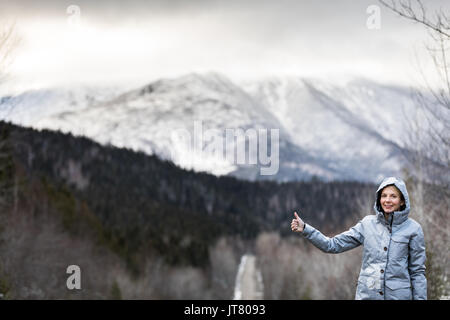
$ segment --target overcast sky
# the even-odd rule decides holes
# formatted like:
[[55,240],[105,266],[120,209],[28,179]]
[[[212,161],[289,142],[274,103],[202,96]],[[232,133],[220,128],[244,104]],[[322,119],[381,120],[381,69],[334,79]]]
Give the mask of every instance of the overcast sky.
[[[116,84],[138,85],[163,77],[175,77],[186,73],[214,71],[222,73],[237,81],[273,75],[291,75],[305,77],[334,77],[361,76],[385,83],[411,85],[420,78],[417,67],[416,54],[425,70],[431,70],[429,62],[425,57],[424,43],[429,39],[423,27],[398,17],[374,0],[324,0],[320,1],[256,0],[251,1],[239,0],[215,1],[211,0],[111,1],[8,1],[0,0],[0,22],[16,21],[16,31],[22,42],[15,52],[15,59],[10,68],[11,79],[25,88],[73,84],[103,85]],[[427,0],[426,5],[448,11],[450,5],[440,0]],[[376,28],[376,9],[373,5],[380,8],[379,29]]]

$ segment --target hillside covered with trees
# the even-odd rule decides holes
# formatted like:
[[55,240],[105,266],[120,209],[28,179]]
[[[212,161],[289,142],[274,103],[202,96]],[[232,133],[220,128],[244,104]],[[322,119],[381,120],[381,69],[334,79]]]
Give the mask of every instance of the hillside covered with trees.
[[261,182],[252,182],[183,170],[159,158],[130,150],[100,145],[88,139],[46,130],[39,131],[2,122],[2,148],[7,156],[2,157],[2,181],[6,212],[26,212],[34,217],[45,216],[61,224],[63,233],[78,239],[84,239],[114,254],[125,264],[127,272],[138,278],[145,270],[145,261],[151,257],[158,257],[165,265],[175,267],[190,267],[206,270],[211,267],[211,248],[218,244],[220,239],[237,237],[250,244],[261,232],[274,232],[284,236],[291,235],[289,226],[293,211],[298,211],[306,221],[327,233],[340,231],[361,214],[354,201],[374,191],[374,186],[355,182],[325,182],[319,181],[280,183],[267,181]]

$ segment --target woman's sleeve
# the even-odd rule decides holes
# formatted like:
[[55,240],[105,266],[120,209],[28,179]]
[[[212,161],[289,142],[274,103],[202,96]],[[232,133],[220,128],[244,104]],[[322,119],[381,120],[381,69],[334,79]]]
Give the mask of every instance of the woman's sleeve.
[[420,226],[418,232],[411,238],[409,246],[409,256],[408,267],[411,279],[411,283],[413,291],[413,300],[427,300],[427,281],[425,276],[425,272],[426,268],[425,265],[426,257],[425,248],[425,244],[423,232]]
[[324,235],[318,230],[311,226],[305,223],[304,229],[301,233],[305,238],[309,240],[312,244],[321,250],[327,253],[340,253],[357,247],[363,243],[364,239],[363,232],[363,228],[362,221],[359,221],[357,224],[348,230],[331,238]]

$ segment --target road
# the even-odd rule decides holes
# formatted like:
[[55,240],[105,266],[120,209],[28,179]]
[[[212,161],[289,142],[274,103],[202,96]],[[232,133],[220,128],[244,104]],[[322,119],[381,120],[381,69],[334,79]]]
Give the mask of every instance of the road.
[[249,254],[245,254],[247,255],[242,256],[237,275],[234,296],[233,300],[260,300],[264,298],[263,289],[263,283],[261,273],[259,269],[257,269],[256,262],[256,256]]

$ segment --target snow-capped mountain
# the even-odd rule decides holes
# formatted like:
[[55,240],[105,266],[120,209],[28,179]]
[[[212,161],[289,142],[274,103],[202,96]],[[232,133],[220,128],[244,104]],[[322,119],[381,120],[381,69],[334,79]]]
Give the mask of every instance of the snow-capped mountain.
[[27,91],[15,96],[6,96],[0,97],[0,119],[17,123],[26,126],[34,126],[37,121],[44,119],[52,115],[62,113],[68,111],[74,111],[91,106],[112,98],[116,96],[118,88],[112,87],[103,87],[99,88],[85,87],[79,87],[75,88],[67,87],[62,88],[53,88]]
[[327,162],[330,167],[343,172],[345,177],[370,177],[369,180],[377,180],[386,174],[398,174],[404,163],[403,154],[409,126],[404,115],[413,115],[417,110],[409,89],[385,86],[362,79],[353,80],[343,85],[337,86],[318,79],[276,78],[250,84],[246,87],[255,100],[259,101],[277,117],[289,134],[292,142],[306,150],[314,157]]
[[[26,99],[27,93],[21,95],[23,112],[9,114],[7,120],[36,128],[47,128],[89,137],[101,143],[138,150],[170,160],[182,167],[222,175],[228,174],[247,179],[275,179],[281,181],[307,179],[314,175],[324,179],[352,179],[377,182],[382,176],[398,174],[404,163],[403,152],[405,133],[407,129],[403,114],[414,114],[415,106],[408,89],[385,86],[362,79],[357,79],[344,84],[337,85],[321,80],[289,77],[271,78],[251,83],[237,84],[222,75],[210,73],[206,74],[191,74],[173,79],[161,79],[136,89],[115,95],[110,91],[95,96],[94,100],[79,98],[76,105],[64,104],[64,94],[54,93],[47,98],[44,91],[40,101]],[[31,111],[24,116],[25,109]]]

